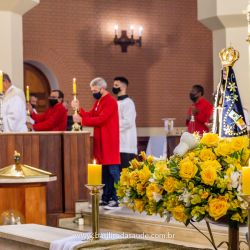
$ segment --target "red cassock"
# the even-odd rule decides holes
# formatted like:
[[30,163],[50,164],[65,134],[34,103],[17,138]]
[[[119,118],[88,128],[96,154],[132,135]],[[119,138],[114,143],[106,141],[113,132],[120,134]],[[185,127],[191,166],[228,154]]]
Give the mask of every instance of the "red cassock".
[[[213,106],[207,101],[202,97],[196,104],[192,104],[192,105],[189,110],[189,115],[191,115],[191,110],[192,106],[195,106],[199,111],[199,113],[198,114],[194,114],[195,120],[195,131],[201,133],[199,134],[203,134],[203,132],[209,132],[209,128],[204,124],[209,122],[209,118],[213,115]],[[191,130],[191,123],[187,121],[188,129],[189,132],[193,132]]]
[[53,108],[51,107],[46,110],[44,114],[39,115],[34,112],[31,118],[36,122],[33,126],[34,131],[66,131],[67,125],[67,112],[65,108],[62,104],[63,103],[57,103]]
[[79,113],[82,118],[82,125],[94,127],[94,139],[93,146],[94,157],[99,164],[106,165],[111,165],[120,164],[119,139],[119,124],[118,105],[116,100],[109,94],[103,96],[100,100],[96,101],[92,109],[88,112],[81,109]]

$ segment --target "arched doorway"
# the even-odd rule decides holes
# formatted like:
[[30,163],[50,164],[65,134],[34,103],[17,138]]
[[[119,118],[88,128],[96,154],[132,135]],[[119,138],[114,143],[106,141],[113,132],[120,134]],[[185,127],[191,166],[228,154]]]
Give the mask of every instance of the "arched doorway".
[[48,98],[50,94],[51,90],[50,84],[47,78],[43,72],[39,69],[33,65],[26,62],[24,62],[24,91],[26,91],[26,87],[29,86],[30,92],[30,93],[34,93],[38,98],[36,109],[39,114],[44,113],[45,111],[49,106],[49,102]]

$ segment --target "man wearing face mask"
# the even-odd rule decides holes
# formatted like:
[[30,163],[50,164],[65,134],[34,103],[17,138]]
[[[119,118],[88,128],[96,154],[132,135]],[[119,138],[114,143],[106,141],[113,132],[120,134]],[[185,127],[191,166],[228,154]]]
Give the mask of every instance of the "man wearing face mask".
[[126,92],[129,82],[125,77],[116,77],[114,80],[114,85],[112,90],[114,94],[118,95],[118,104],[119,118],[120,140],[120,158],[121,156],[120,173],[123,168],[127,168],[131,165],[129,162],[135,158],[138,152],[137,147],[137,139],[136,122],[135,124],[136,116],[136,112],[134,103],[131,98],[129,98]]
[[74,122],[81,122],[82,126],[87,126],[94,127],[94,136],[93,147],[94,159],[97,160],[97,163],[102,164],[102,181],[105,185],[103,189],[102,201],[98,205],[103,206],[109,205],[110,209],[118,207],[118,199],[114,185],[114,183],[118,183],[120,176],[119,166],[120,162],[119,143],[119,118],[117,101],[108,93],[106,81],[102,78],[97,78],[91,81],[90,85],[93,96],[96,100],[92,109],[88,112],[79,107],[79,101],[77,100],[71,102],[72,108],[77,108],[79,114],[74,114],[73,117]]
[[[30,103],[32,107],[34,113],[35,112],[37,115],[37,112],[35,108],[37,103],[37,99],[38,99],[36,95],[32,93],[30,93],[29,97]],[[35,122],[31,117],[30,119],[30,123],[34,124]]]
[[191,90],[190,94],[190,98],[193,103],[189,110],[189,115],[187,119],[186,123],[188,126],[188,132],[193,133],[191,126],[192,126],[190,121],[191,117],[191,115],[194,115],[194,119],[195,119],[194,123],[195,131],[202,135],[205,132],[209,132],[209,128],[205,125],[205,123],[209,123],[209,119],[213,114],[213,106],[207,101],[203,98],[204,92],[204,90],[202,86],[198,85],[194,85]]
[[31,117],[35,122],[34,126],[32,123],[28,122],[26,123],[28,128],[33,130],[36,131],[66,131],[67,121],[67,112],[65,108],[62,104],[63,98],[64,98],[64,94],[59,90],[55,90],[51,92],[49,99],[50,105],[51,107],[46,110],[43,114],[39,115],[34,112],[32,107],[28,102],[26,105],[26,109],[29,109],[31,116]]

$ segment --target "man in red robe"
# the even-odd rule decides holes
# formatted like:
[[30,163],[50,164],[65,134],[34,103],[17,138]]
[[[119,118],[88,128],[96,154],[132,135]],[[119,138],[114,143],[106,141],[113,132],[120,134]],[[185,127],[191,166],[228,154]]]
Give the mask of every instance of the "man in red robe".
[[28,103],[27,102],[26,108],[30,110],[30,113],[31,117],[35,122],[36,123],[32,125],[32,124],[28,122],[26,123],[28,128],[33,130],[36,131],[66,131],[67,121],[67,111],[63,105],[62,106],[62,102],[64,97],[64,93],[59,90],[53,90],[50,95],[49,99],[51,107],[46,110],[43,114],[39,115],[34,112],[33,111],[32,106]]
[[[213,114],[213,106],[207,101],[203,98],[204,92],[204,90],[202,86],[198,85],[194,85],[191,90],[190,94],[190,98],[193,102],[189,110],[189,115],[187,119],[186,123],[188,126],[188,132],[192,133],[197,132],[202,135],[205,132],[209,132],[209,128],[205,125],[205,123],[209,123],[209,119]],[[194,121],[190,121],[191,119],[191,115],[195,116],[194,117]]]
[[118,183],[120,176],[119,166],[120,162],[119,141],[119,119],[117,102],[107,91],[107,84],[105,80],[101,78],[95,78],[90,84],[90,85],[94,98],[98,100],[94,104],[93,108],[88,113],[81,108],[80,110],[78,101],[72,101],[72,108],[77,108],[80,114],[73,115],[74,122],[81,122],[83,126],[89,126],[94,127],[94,157],[100,165],[102,163],[102,180],[105,185],[103,191],[102,200],[99,205],[109,209],[118,207],[118,199],[114,185],[114,183]]

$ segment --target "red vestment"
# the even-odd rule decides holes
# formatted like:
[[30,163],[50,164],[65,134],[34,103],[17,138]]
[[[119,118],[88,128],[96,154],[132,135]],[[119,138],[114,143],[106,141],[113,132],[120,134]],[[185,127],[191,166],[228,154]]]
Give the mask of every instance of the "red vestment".
[[31,117],[36,123],[33,126],[34,131],[66,131],[67,123],[67,112],[65,108],[62,104],[63,103],[59,103],[52,107],[48,108],[43,114],[39,115],[34,112],[33,113]]
[[[189,115],[191,115],[191,110],[192,106],[195,106],[199,111],[199,113],[198,114],[194,114],[195,120],[195,132],[200,132],[198,133],[203,134],[203,132],[209,132],[209,130],[207,126],[204,124],[209,122],[209,118],[213,115],[213,106],[207,101],[202,97],[201,97],[197,103],[192,105],[189,110]],[[187,121],[188,129],[189,132],[193,132],[191,130],[191,122]]]
[[118,105],[116,100],[109,94],[107,94],[100,99],[95,102],[93,107],[89,112],[83,111],[82,107],[79,113],[82,118],[82,125],[94,127],[94,138],[93,147],[94,157],[97,161],[99,163],[103,165],[111,165],[120,164],[119,139],[119,124]]

